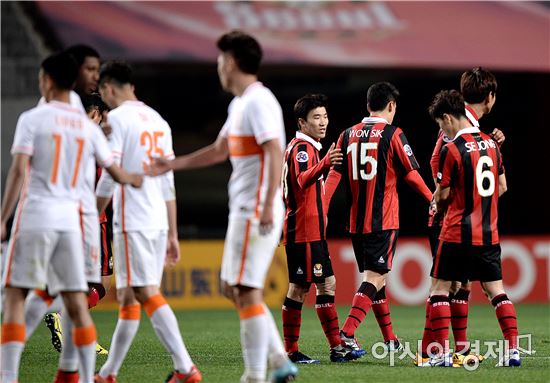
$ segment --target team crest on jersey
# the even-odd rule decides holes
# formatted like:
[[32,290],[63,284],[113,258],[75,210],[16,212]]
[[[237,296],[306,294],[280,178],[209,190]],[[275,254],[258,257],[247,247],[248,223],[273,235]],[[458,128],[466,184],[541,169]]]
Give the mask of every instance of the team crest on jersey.
[[406,144],[404,145],[404,149],[405,153],[409,156],[412,156],[413,154],[412,147],[411,149],[410,145]]
[[320,277],[324,274],[323,273],[322,265],[318,263],[314,265],[313,272],[316,277]]
[[438,172],[436,176],[436,177],[438,180],[442,180],[442,173],[440,172]]
[[307,162],[309,158],[307,152],[303,151],[301,151],[297,153],[296,157],[296,161],[299,162],[304,163],[302,162]]

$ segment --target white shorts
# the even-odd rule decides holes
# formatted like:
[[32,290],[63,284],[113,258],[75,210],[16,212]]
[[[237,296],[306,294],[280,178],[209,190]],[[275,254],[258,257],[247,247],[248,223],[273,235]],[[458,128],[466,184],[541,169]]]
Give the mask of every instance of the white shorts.
[[163,230],[157,230],[153,231],[135,231],[123,233],[114,233],[114,238],[115,280],[117,289],[128,287],[138,287],[154,285],[159,287],[161,282],[166,254],[167,246],[167,231]]
[[225,240],[221,272],[221,279],[231,286],[240,285],[254,288],[263,289],[267,272],[271,264],[274,253],[279,243],[281,237],[283,220],[283,214],[279,212],[274,212],[274,223],[273,228],[269,234],[264,236],[259,234],[259,220],[255,218],[250,219],[240,218],[230,218]]
[[88,287],[85,276],[82,237],[80,232],[38,231],[34,232],[19,232],[11,239],[6,253],[7,259],[1,285],[31,289],[47,289],[48,293],[52,296],[64,291],[79,291],[88,292]]
[[82,219],[83,238],[84,246],[84,253],[86,280],[90,283],[101,283],[101,268],[99,254],[100,243],[99,222],[98,214],[85,214],[81,215]]

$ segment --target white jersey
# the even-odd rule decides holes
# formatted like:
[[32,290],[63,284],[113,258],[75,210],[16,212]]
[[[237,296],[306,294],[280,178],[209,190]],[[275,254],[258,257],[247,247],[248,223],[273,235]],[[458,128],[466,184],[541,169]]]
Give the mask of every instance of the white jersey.
[[79,212],[79,201],[82,196],[86,170],[94,159],[103,166],[109,166],[114,162],[105,138],[95,124],[81,111],[61,102],[53,101],[24,112],[20,117],[16,129],[12,150],[12,154],[25,154],[31,156],[29,173],[26,178],[16,215],[16,225],[20,231],[50,230],[61,231],[80,231]]
[[[269,158],[264,155],[262,144],[277,138],[283,152],[286,142],[282,110],[277,100],[270,90],[257,81],[247,87],[242,96],[234,98],[228,107],[228,117],[219,135],[227,138],[228,142],[230,159],[233,169],[228,187],[229,197],[230,218],[242,217],[247,218],[258,217],[263,208],[268,185]],[[280,189],[275,197],[274,203],[282,203]]]
[[[71,90],[70,93],[70,105],[74,108],[80,110],[85,113],[85,108],[84,110],[83,104],[80,97],[75,91]],[[37,105],[38,106],[42,105],[46,103],[47,103],[44,97],[41,97]]]
[[[111,148],[115,159],[119,161],[123,168],[130,173],[144,173],[152,158],[159,157],[174,158],[171,130],[168,124],[156,111],[139,101],[126,101],[108,113],[108,120],[113,129],[110,139]],[[134,188],[130,185],[114,185],[109,175],[104,171],[97,187],[97,195],[101,197],[108,197],[113,196],[113,231],[117,233],[131,231],[168,230],[168,223],[166,201],[175,200],[175,190],[172,172],[156,177],[145,176],[141,188]]]

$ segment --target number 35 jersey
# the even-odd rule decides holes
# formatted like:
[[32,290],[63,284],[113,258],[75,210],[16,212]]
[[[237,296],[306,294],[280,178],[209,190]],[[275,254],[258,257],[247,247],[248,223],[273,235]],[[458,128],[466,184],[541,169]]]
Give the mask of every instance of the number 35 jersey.
[[84,197],[86,169],[95,160],[103,166],[111,166],[113,159],[107,142],[102,132],[82,111],[62,102],[51,101],[23,113],[19,118],[11,151],[12,155],[23,154],[30,156],[30,165],[23,186],[16,215],[16,224],[20,231],[80,231],[79,212],[79,202]]
[[[174,159],[171,130],[167,122],[154,110],[140,101],[126,101],[108,113],[108,121],[111,125],[113,130],[110,139],[111,148],[115,160],[129,173],[144,173],[150,165],[153,158],[165,157],[169,159]],[[175,200],[175,189],[172,171],[156,178],[145,176],[141,188],[135,188],[130,185],[115,185],[109,175],[103,172],[97,188],[97,195],[103,197],[113,196],[113,231],[118,233],[130,231],[167,230],[168,225],[166,201]]]

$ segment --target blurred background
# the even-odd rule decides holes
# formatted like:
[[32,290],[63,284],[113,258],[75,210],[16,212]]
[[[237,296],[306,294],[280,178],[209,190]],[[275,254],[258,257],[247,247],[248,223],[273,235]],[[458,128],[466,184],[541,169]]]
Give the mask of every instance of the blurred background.
[[[475,66],[487,67],[498,79],[497,101],[492,113],[481,119],[482,130],[502,129],[506,136],[503,151],[509,189],[500,202],[500,230],[504,237],[505,283],[518,300],[547,302],[550,294],[550,204],[546,185],[548,177],[550,130],[547,114],[550,107],[550,2],[368,2],[358,1],[316,2],[283,1],[279,2],[2,2],[1,50],[2,58],[1,116],[2,182],[10,165],[9,152],[18,115],[35,104],[39,98],[37,78],[39,64],[47,54],[81,42],[97,49],[103,59],[127,59],[135,68],[137,96],[162,114],[172,127],[176,154],[188,153],[214,141],[226,117],[231,96],[221,90],[216,73],[216,38],[232,29],[243,29],[256,37],[264,48],[264,63],[258,77],[273,91],[283,108],[288,141],[295,135],[293,104],[305,93],[323,93],[329,96],[329,131],[324,145],[327,149],[343,129],[357,123],[366,115],[366,93],[369,86],[378,81],[391,81],[401,92],[395,124],[403,128],[421,166],[421,174],[433,190],[429,162],[438,130],[426,111],[434,95],[441,89],[458,88],[461,73]],[[229,162],[213,168],[176,174],[180,239],[210,241],[182,242],[183,254],[210,254],[215,260],[206,265],[200,262],[185,265],[165,277],[165,293],[174,297],[192,296],[208,307],[213,301],[201,300],[201,294],[210,299],[217,299],[217,269],[227,222],[227,182],[231,169]],[[407,185],[400,185],[401,236],[390,293],[399,303],[422,303],[427,291],[426,281],[431,259],[427,244],[427,206]],[[356,274],[354,260],[345,232],[344,193],[339,189],[331,206],[328,229],[336,272]],[[285,286],[286,268],[281,246],[268,284],[278,301]],[[341,278],[342,302],[350,299],[355,287],[355,278]]]

